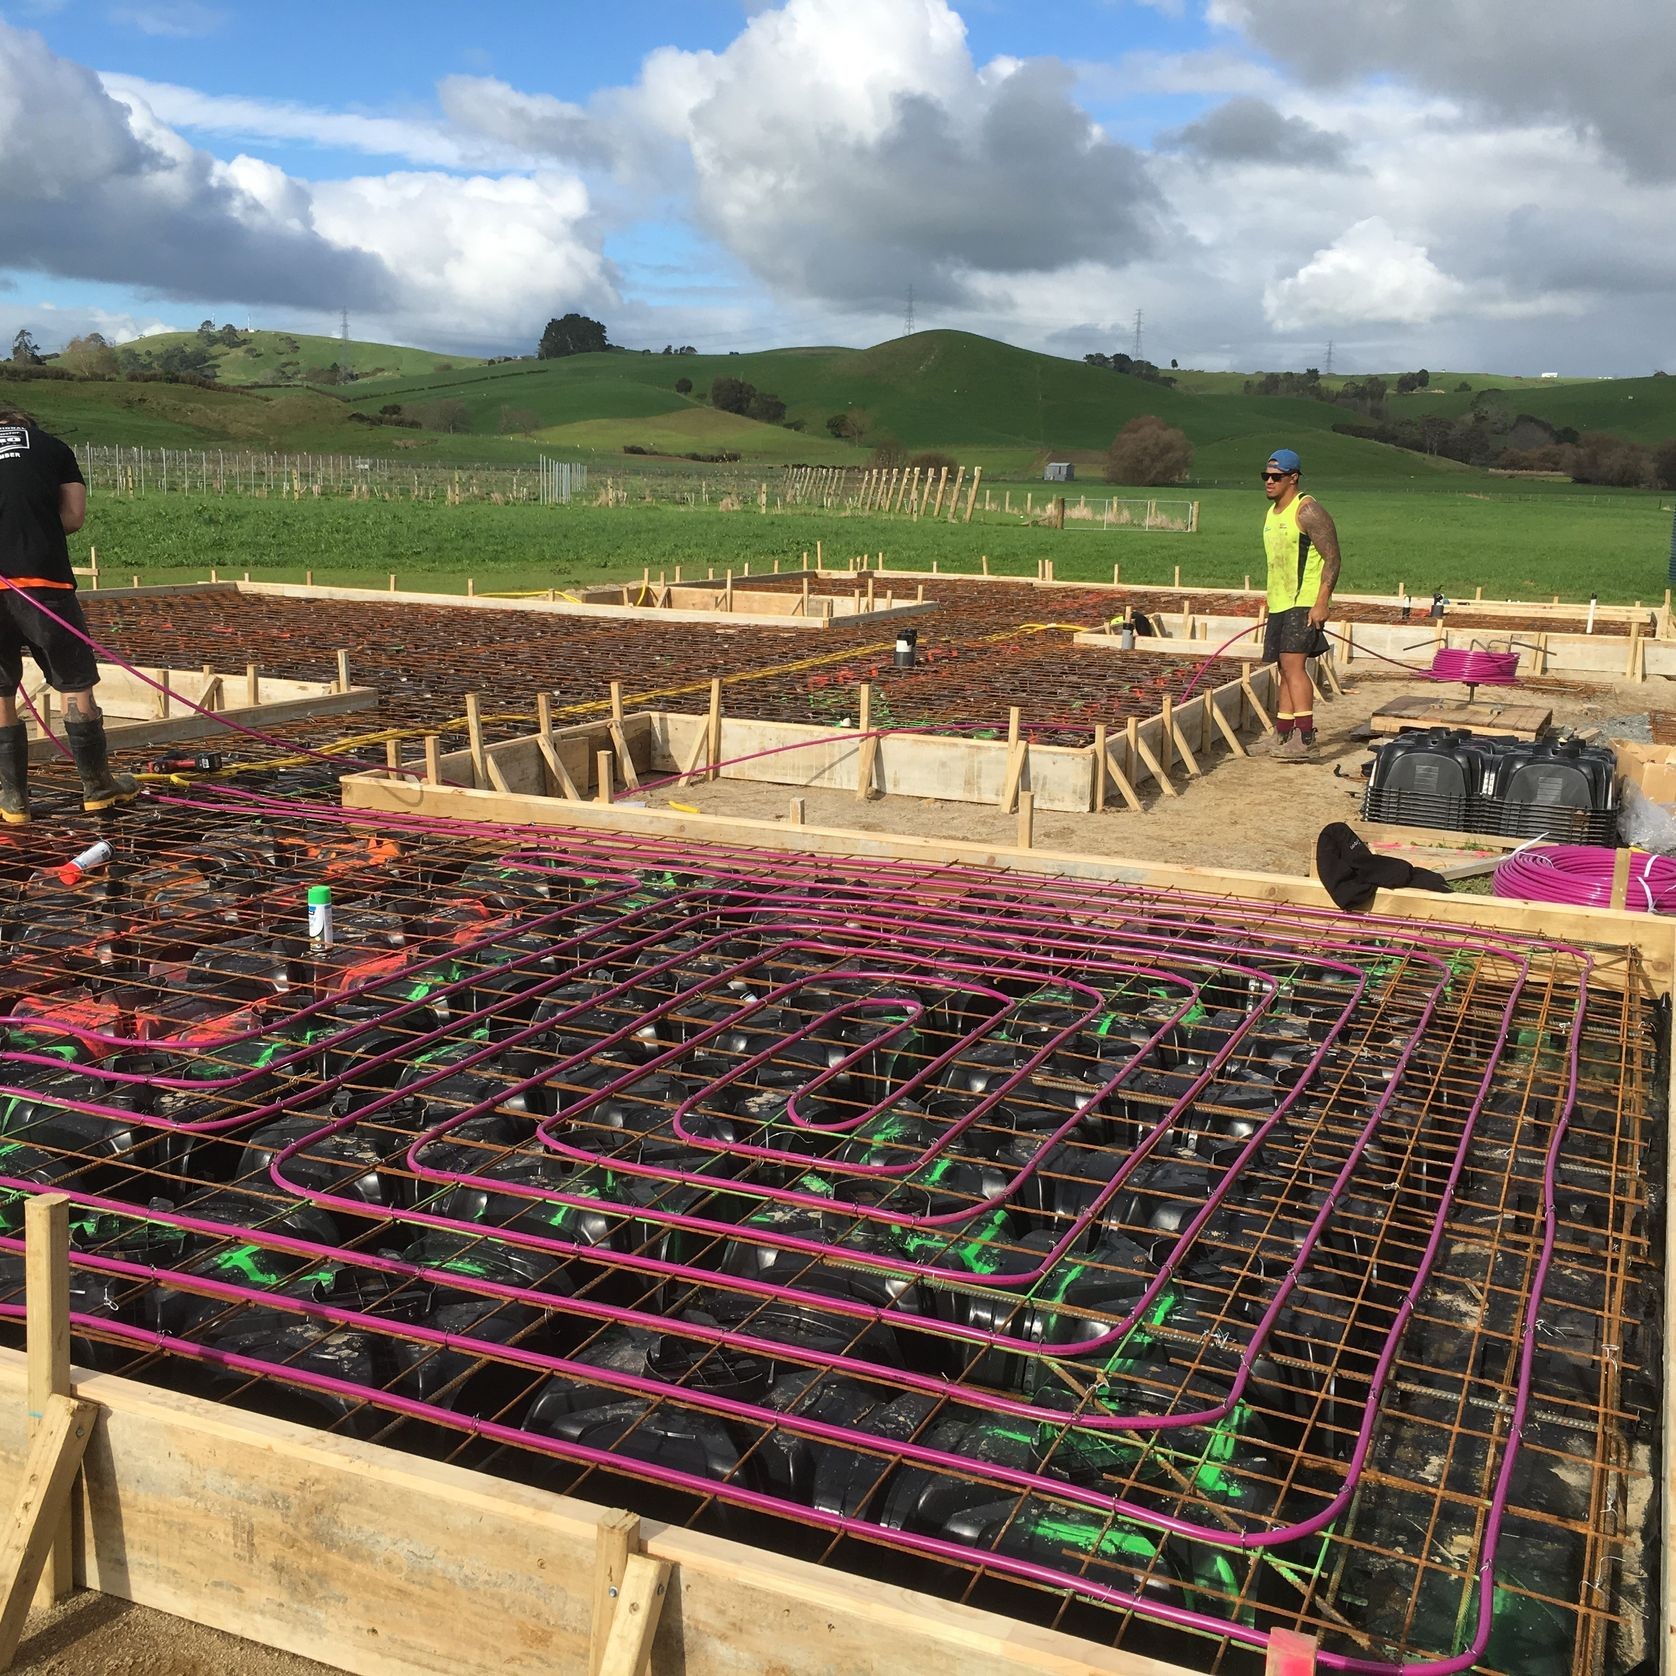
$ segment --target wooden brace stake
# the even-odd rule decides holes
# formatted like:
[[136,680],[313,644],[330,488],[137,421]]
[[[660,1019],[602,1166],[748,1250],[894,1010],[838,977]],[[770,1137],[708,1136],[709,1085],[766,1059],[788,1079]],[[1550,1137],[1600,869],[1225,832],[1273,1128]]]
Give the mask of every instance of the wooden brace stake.
[[1146,767],[1148,768],[1163,794],[1170,797],[1176,797],[1180,795],[1170,780],[1168,775],[1158,757],[1137,730],[1131,737],[1131,741]]
[[623,708],[621,682],[614,679],[610,684],[611,714],[610,732],[625,786],[631,791],[639,790],[641,782],[632,760],[623,723]]
[[[32,1416],[44,1416],[52,1396],[73,1397],[70,1375],[69,1325],[68,1198],[60,1193],[32,1197],[25,1207],[26,1357],[28,1410]],[[59,1517],[49,1528],[51,1539],[40,1590],[41,1604],[50,1606],[68,1595],[74,1587],[70,1526],[65,1509],[59,1509]],[[30,1420],[31,1441],[39,1438],[43,1420]]]
[[46,1572],[67,1517],[70,1494],[98,1414],[98,1405],[57,1393],[49,1398],[33,1433],[16,1502],[0,1543],[0,1585],[6,1590],[0,1610],[0,1672],[10,1668],[25,1624],[37,1580],[46,1582]]
[[469,750],[471,758],[474,789],[487,789],[488,772],[486,764],[482,723],[480,694],[467,693],[465,699]]

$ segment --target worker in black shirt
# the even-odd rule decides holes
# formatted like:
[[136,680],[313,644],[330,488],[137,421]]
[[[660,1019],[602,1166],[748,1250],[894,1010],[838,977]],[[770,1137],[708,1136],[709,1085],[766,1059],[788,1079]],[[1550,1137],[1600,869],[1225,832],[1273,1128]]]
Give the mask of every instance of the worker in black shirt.
[[102,715],[92,694],[99,677],[75,587],[65,536],[81,528],[86,514],[86,487],[73,452],[64,442],[39,428],[30,416],[0,401],[0,821],[16,826],[30,820],[27,792],[28,738],[16,706],[27,649],[51,686],[64,696],[65,732],[82,784],[84,809],[97,813],[134,798],[138,788],[132,777],[110,772]]

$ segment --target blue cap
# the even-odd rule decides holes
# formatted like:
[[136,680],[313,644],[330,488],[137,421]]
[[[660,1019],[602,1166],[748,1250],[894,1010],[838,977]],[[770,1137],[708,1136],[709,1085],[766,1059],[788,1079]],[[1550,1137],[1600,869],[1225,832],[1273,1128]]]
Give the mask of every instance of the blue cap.
[[1301,471],[1301,461],[1297,452],[1286,447],[1273,451],[1268,462],[1289,473]]

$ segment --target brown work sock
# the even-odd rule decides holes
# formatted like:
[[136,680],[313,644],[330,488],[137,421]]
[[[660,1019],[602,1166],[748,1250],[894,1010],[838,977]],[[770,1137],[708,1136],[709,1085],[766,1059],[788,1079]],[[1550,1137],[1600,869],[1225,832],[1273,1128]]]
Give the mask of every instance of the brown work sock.
[[1278,735],[1283,738],[1290,734],[1294,727],[1296,718],[1292,714],[1286,713],[1277,713],[1276,724],[1276,730]]
[[1296,714],[1293,720],[1293,725],[1301,735],[1306,745],[1314,745],[1316,735],[1312,711]]

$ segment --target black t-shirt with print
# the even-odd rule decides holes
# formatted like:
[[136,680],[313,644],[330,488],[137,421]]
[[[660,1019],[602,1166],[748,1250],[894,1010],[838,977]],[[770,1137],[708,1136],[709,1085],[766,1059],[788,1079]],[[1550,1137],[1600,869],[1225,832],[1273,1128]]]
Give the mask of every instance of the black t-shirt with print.
[[31,577],[73,585],[74,579],[59,510],[60,487],[84,481],[72,449],[59,438],[33,427],[0,425],[0,576]]

